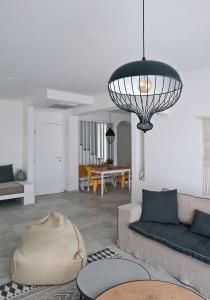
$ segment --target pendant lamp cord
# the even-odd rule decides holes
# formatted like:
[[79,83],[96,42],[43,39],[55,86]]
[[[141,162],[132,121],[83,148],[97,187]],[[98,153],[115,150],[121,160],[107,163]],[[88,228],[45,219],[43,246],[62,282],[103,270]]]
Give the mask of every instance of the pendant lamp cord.
[[144,27],[145,27],[144,23],[145,23],[144,11],[145,3],[144,2],[146,1],[143,0],[143,54],[142,60],[146,60],[145,55],[145,28]]

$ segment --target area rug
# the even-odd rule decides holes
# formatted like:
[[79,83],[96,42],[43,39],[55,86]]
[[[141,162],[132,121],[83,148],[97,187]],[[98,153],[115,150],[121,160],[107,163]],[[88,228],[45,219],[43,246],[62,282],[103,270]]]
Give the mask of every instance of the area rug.
[[[4,300],[8,299],[15,300],[21,299],[28,300],[74,300],[79,300],[80,296],[76,286],[75,280],[69,283],[61,285],[49,286],[25,286],[11,282],[12,281],[2,284],[0,287],[0,300]],[[88,258],[88,263],[99,260],[104,259],[113,258],[124,258],[132,260],[138,263],[147,269],[152,279],[156,279],[171,282],[180,285],[187,287],[177,280],[171,276],[165,271],[161,269],[157,269],[141,260],[134,257],[124,252],[119,249],[114,244],[106,248],[89,255]],[[193,290],[190,286],[186,288]]]
[[[45,300],[79,300],[79,293],[77,290],[75,281],[65,284],[61,285],[49,286],[28,286],[17,284],[11,281],[6,283],[5,283],[0,286],[0,300],[4,300],[9,299],[13,300],[21,299],[30,300],[34,299]],[[118,253],[113,250],[109,248],[105,248],[105,249],[98,251],[95,253],[88,255],[88,259],[87,263],[91,263],[91,262],[103,259],[113,258],[117,258],[122,257]]]

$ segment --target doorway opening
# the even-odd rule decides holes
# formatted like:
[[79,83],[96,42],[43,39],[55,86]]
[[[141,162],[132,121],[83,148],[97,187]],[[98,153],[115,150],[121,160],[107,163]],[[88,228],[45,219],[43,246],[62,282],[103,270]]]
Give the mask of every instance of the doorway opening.
[[117,129],[117,164],[118,166],[122,166],[131,165],[131,126],[130,122],[126,121],[122,121],[118,124]]
[[64,163],[63,134],[63,125],[58,123],[44,122],[36,122],[35,133],[35,158],[34,162],[35,178],[35,194],[38,195],[51,194],[56,193],[60,193],[64,191],[63,179],[64,171]]

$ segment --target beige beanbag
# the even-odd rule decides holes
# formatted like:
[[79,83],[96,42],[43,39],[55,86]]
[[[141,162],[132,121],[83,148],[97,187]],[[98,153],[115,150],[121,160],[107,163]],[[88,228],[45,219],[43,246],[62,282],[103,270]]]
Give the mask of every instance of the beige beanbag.
[[86,251],[84,242],[80,233],[76,227],[71,221],[61,214],[56,212],[53,212],[31,227],[25,239],[17,248],[13,256],[12,262],[11,273],[12,280],[17,283],[28,285],[43,285],[60,284],[68,282],[75,279],[81,267],[85,265],[87,261]]

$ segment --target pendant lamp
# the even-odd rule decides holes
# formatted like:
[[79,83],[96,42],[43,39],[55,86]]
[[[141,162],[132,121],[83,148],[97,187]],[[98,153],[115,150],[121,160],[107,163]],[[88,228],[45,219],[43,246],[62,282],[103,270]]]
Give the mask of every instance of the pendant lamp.
[[[115,138],[115,134],[112,128],[110,127],[112,126],[110,126],[107,131],[106,134],[106,139],[108,143],[108,144],[112,144],[113,143]],[[111,124],[111,115],[109,112],[110,122]]]
[[130,62],[121,66],[113,72],[108,83],[108,91],[112,101],[114,102],[116,106],[122,110],[136,114],[139,118],[139,122],[136,127],[144,132],[153,129],[153,124],[151,123],[151,119],[154,114],[168,109],[174,105],[178,100],[181,94],[183,85],[180,77],[177,71],[169,65],[162,62],[150,60],[146,60],[145,55],[144,20],[144,0],[143,1],[143,55],[142,60]]

